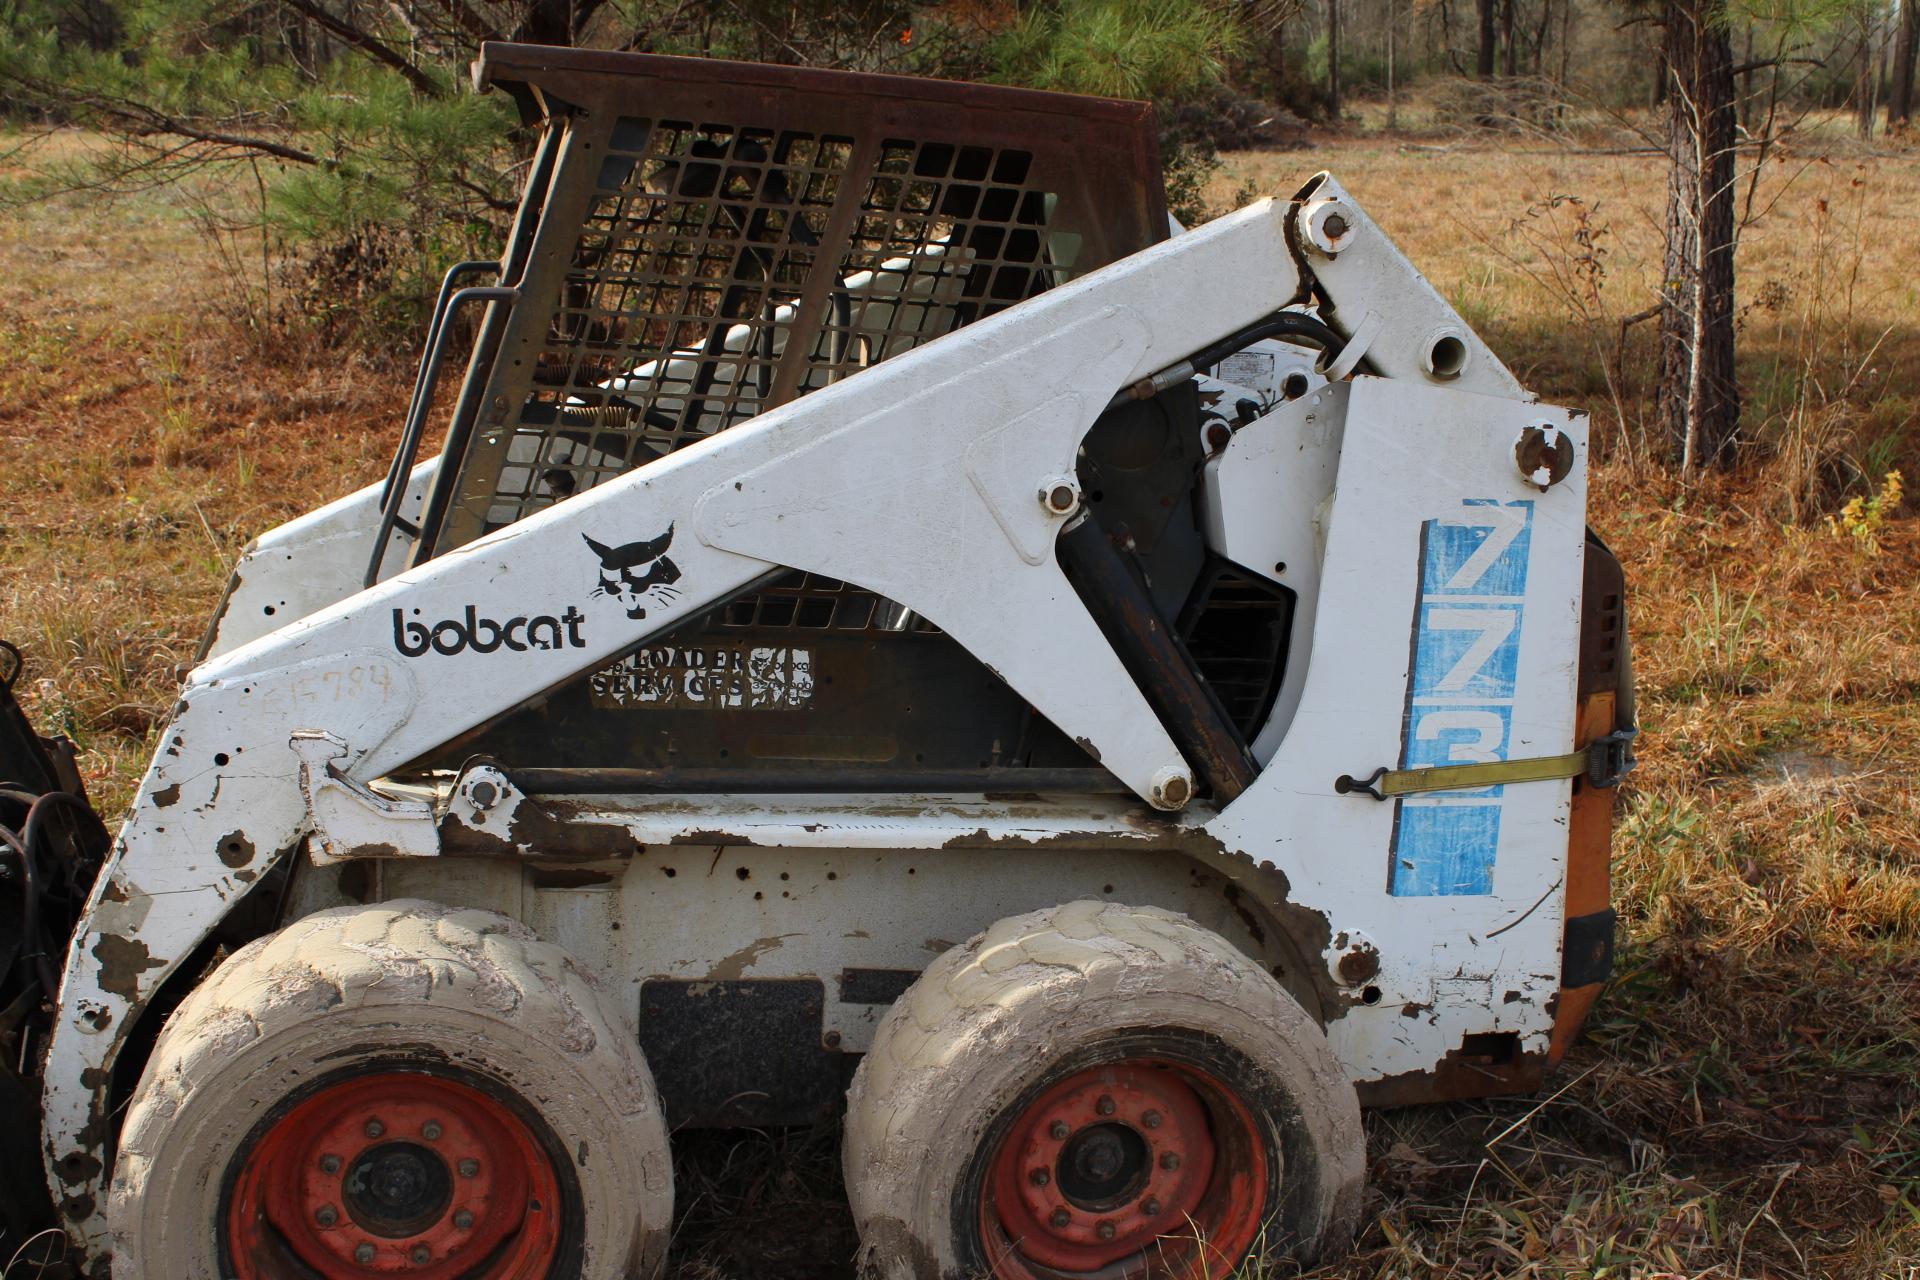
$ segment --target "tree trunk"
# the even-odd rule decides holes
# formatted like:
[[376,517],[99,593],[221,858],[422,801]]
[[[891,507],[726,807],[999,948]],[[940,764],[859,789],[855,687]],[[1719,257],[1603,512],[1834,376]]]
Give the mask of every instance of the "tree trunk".
[[1920,5],[1914,0],[1900,0],[1900,23],[1893,54],[1887,112],[1888,131],[1905,130],[1911,119],[1914,93],[1916,49],[1920,44]]
[[1660,367],[1655,409],[1663,432],[1685,473],[1731,462],[1740,406],[1734,366],[1734,90],[1731,53],[1723,0],[1665,0],[1664,63],[1670,80],[1667,141],[1669,168],[1664,284],[1660,321]]
[[1395,80],[1396,64],[1396,34],[1397,0],[1387,0],[1386,51],[1387,127],[1389,131],[1397,130],[1397,88]]
[[1327,106],[1329,118],[1336,125],[1342,118],[1341,52],[1340,0],[1328,0],[1328,75]]
[[1496,45],[1496,0],[1478,0],[1479,34],[1476,69],[1479,78],[1486,79],[1493,77],[1495,67]]
[[1508,77],[1515,77],[1518,71],[1516,37],[1516,9],[1515,0],[1502,0],[1503,74]]
[[1857,131],[1862,139],[1871,139],[1877,113],[1878,57],[1876,13],[1870,8],[1864,6],[1858,13],[1860,28],[1859,56],[1854,99]]
[[1753,128],[1753,78],[1755,71],[1755,23],[1749,19],[1745,26],[1745,47],[1741,64],[1743,69],[1739,77],[1736,99],[1737,107],[1737,117],[1742,127],[1751,135]]

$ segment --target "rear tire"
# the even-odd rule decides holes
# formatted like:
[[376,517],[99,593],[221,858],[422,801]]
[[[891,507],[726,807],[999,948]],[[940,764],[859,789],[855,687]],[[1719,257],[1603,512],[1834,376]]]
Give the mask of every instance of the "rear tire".
[[1364,1178],[1364,1144],[1356,1096],[1318,1026],[1268,973],[1222,938],[1166,910],[1084,901],[1007,919],[937,959],[885,1017],[850,1089],[844,1156],[847,1187],[862,1240],[862,1275],[889,1280],[941,1280],[956,1275],[1011,1280],[1168,1276],[1220,1280],[1252,1251],[1310,1261],[1347,1245],[1357,1221]]
[[239,950],[188,997],[163,1028],[122,1127],[108,1210],[116,1280],[278,1280],[293,1276],[354,1280],[403,1272],[420,1280],[618,1280],[655,1274],[664,1258],[673,1197],[668,1141],[654,1085],[633,1035],[573,959],[503,915],[405,900],[319,912]]

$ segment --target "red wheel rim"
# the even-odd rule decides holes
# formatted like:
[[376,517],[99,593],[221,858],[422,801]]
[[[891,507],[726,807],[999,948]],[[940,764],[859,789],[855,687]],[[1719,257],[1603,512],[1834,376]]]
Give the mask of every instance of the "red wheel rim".
[[501,1102],[464,1083],[435,1075],[394,1072],[350,1078],[307,1097],[274,1121],[248,1152],[227,1199],[226,1241],[237,1280],[279,1280],[291,1276],[354,1280],[403,1275],[415,1280],[538,1280],[547,1276],[559,1251],[563,1216],[555,1167],[525,1122]]
[[1140,1058],[1080,1071],[1045,1089],[1021,1110],[989,1159],[981,1201],[981,1232],[996,1280],[1043,1280],[1063,1276],[1176,1276],[1183,1280],[1222,1280],[1253,1246],[1263,1223],[1269,1185],[1267,1144],[1246,1103],[1209,1073],[1164,1060]]

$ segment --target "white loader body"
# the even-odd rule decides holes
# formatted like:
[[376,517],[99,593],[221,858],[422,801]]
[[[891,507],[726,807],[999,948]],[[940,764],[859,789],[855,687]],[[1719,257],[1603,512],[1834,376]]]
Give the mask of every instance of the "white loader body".
[[[387,537],[378,485],[267,534],[245,555],[203,661],[191,674],[70,951],[44,1084],[48,1174],[78,1239],[106,1257],[113,1066],[146,1007],[271,872],[281,921],[356,902],[419,899],[504,913],[600,975],[637,1036],[685,985],[809,980],[822,1052],[862,1054],[901,987],[947,949],[1009,916],[1087,897],[1177,910],[1251,956],[1319,1021],[1344,1076],[1376,1102],[1472,1090],[1440,1079],[1460,1061],[1498,1082],[1534,1075],[1553,1047],[1566,967],[1572,774],[1372,796],[1366,785],[1428,767],[1568,757],[1598,735],[1582,714],[1581,669],[1588,443],[1584,415],[1536,403],[1330,177],[1295,198],[1260,201],[793,399],[363,587],[369,552]],[[984,787],[638,792],[586,777],[552,792],[511,763],[484,757],[422,773],[404,768],[589,674],[626,697],[803,710],[821,673],[801,637],[785,648],[688,647],[675,629],[787,569],[872,591],[955,640],[1110,775],[1116,786],[1085,794],[1000,780]],[[1264,387],[1246,388],[1212,367],[1205,394],[1249,395],[1259,410],[1208,445],[1193,512],[1208,554],[1294,594],[1285,673],[1247,746],[1251,781],[1227,798],[1181,744],[1055,553],[1091,501],[1075,474],[1084,439],[1117,397],[1303,295],[1306,268],[1344,348],[1335,359],[1269,339]],[[444,458],[413,468],[395,509],[416,522]],[[685,361],[658,356],[674,373],[672,412],[697,395]],[[1515,457],[1527,437],[1546,441],[1548,462]],[[1277,389],[1288,369],[1312,373],[1291,399]]]

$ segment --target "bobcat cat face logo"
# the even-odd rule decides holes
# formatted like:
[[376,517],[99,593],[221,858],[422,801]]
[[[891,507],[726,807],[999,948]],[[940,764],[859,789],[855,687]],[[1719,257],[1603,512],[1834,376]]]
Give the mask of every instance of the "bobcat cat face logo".
[[672,524],[657,538],[610,547],[584,535],[584,540],[600,560],[599,583],[592,594],[608,596],[621,603],[630,619],[641,619],[647,616],[646,604],[663,605],[680,594],[673,586],[681,576],[680,570],[665,554],[672,541],[674,528]]

